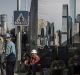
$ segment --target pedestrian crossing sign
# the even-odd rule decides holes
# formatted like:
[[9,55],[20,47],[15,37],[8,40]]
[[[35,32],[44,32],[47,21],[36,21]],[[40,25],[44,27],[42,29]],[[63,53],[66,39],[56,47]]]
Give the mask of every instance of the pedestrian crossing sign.
[[27,11],[14,11],[14,25],[28,25],[29,21],[29,12]]

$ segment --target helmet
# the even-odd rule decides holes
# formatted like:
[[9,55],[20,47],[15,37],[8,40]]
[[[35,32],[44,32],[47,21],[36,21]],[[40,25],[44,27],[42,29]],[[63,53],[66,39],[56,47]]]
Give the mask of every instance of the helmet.
[[36,53],[38,52],[34,49],[30,52],[32,53]]
[[6,33],[5,36],[5,38],[10,38],[12,36],[8,33]]

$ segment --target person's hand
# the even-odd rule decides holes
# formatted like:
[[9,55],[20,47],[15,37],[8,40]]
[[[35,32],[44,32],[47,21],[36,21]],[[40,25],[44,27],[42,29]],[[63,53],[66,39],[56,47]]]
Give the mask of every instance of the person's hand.
[[24,64],[28,64],[28,60],[26,60],[25,59]]
[[34,65],[36,63],[33,62],[31,63],[30,64],[30,65]]

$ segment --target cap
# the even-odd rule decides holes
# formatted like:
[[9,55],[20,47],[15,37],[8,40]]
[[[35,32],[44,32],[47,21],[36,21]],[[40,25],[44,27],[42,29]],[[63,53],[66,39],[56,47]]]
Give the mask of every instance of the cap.
[[33,53],[37,53],[37,50],[34,49],[30,52]]
[[5,36],[5,38],[10,38],[12,36],[8,33],[6,33]]

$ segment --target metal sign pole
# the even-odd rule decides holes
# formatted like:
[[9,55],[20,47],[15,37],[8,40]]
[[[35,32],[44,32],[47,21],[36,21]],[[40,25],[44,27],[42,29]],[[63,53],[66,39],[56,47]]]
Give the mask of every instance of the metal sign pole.
[[[16,71],[20,71],[20,67],[21,55],[21,27],[19,26],[16,27],[17,33],[17,50],[16,57],[17,55],[16,66]],[[17,11],[21,10],[20,9],[20,0],[17,0]]]
[[16,32],[17,36],[17,50],[16,57],[17,55],[16,67],[16,71],[20,71],[20,67],[21,55],[21,51],[22,47],[21,49],[22,45],[21,46],[22,42],[21,44],[22,40],[21,42],[22,38],[22,28],[24,25],[28,25],[28,13],[30,12],[26,11],[20,11],[20,0],[17,0],[17,11],[14,11],[14,25],[18,25],[16,26],[16,30],[17,34]]
[[17,53],[18,51],[17,56],[17,60],[20,61],[21,59],[21,27],[19,27],[21,26],[17,27],[18,32],[17,33]]

